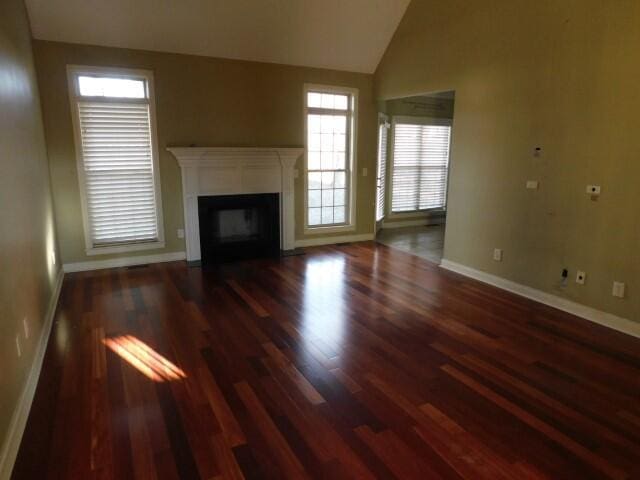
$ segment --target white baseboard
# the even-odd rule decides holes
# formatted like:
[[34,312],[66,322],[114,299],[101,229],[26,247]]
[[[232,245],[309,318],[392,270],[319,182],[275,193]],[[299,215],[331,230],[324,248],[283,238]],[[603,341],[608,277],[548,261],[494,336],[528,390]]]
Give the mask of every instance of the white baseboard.
[[113,259],[71,263],[67,263],[63,265],[64,271],[68,273],[74,272],[95,270],[131,266],[155,263],[159,263],[184,260],[186,259],[186,252],[172,252],[170,253],[160,254],[117,258]]
[[7,435],[0,451],[0,480],[9,480],[13,469],[36,390],[47,346],[64,277],[64,271],[60,269],[57,276],[40,336],[28,377],[10,422]]
[[441,225],[445,223],[444,218],[423,218],[419,219],[410,220],[392,221],[394,222],[383,220],[382,229],[390,229],[406,227],[415,226]]
[[602,311],[521,284],[445,259],[441,260],[440,267],[460,274],[544,304],[629,335],[640,338],[640,323]]
[[366,234],[348,235],[324,237],[310,238],[306,239],[296,240],[295,245],[296,248],[334,244],[365,241],[372,240],[376,237],[374,233],[368,233]]

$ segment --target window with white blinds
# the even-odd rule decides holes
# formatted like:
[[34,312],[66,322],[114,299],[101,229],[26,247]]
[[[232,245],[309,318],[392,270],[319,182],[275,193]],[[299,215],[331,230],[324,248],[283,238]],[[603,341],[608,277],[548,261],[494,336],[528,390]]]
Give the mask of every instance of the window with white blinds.
[[385,215],[385,195],[386,173],[388,138],[388,132],[389,126],[388,122],[385,120],[379,124],[378,141],[378,159],[376,185],[376,221],[379,221],[383,219]]
[[354,120],[355,99],[353,91],[344,91],[328,87],[308,87],[305,92],[305,103],[307,147],[306,158],[306,228],[329,227],[341,228],[351,225],[352,183],[352,136]]
[[87,253],[92,254],[144,249],[160,247],[163,240],[159,207],[159,187],[154,137],[151,75],[147,72],[107,72],[81,69],[71,70],[73,104],[75,111],[76,141],[79,151],[78,167],[83,204]]
[[446,197],[451,126],[446,125],[423,124],[398,121],[394,123],[392,175],[392,193],[391,208],[392,212],[407,212],[446,207]]

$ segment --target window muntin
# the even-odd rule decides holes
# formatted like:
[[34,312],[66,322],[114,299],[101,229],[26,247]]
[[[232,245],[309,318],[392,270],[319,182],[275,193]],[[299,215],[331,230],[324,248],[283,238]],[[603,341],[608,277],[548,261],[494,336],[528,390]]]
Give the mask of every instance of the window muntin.
[[396,122],[394,126],[392,189],[391,211],[395,213],[408,212],[446,207],[446,197],[449,157],[450,136],[451,130],[450,125],[432,125]]
[[306,95],[307,134],[307,227],[345,226],[350,223],[351,144],[353,98],[351,94],[336,93],[311,90]]
[[72,103],[78,155],[78,168],[83,207],[87,253],[94,254],[163,247],[163,242],[153,115],[153,105],[151,95],[151,74],[119,72],[115,74],[71,69]]

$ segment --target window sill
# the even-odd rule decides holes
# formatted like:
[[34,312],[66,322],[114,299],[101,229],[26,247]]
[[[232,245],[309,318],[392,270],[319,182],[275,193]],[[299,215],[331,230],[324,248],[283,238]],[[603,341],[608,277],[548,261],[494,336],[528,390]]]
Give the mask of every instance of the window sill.
[[109,254],[123,253],[146,250],[165,248],[165,244],[164,241],[155,241],[155,242],[132,244],[119,245],[89,248],[85,250],[86,254],[90,256]]
[[386,215],[386,219],[406,219],[419,217],[424,216],[441,216],[446,215],[446,208],[432,208],[434,209],[415,210],[411,211],[397,212],[391,212]]
[[321,235],[334,233],[355,231],[355,224],[346,224],[348,225],[335,226],[321,227],[323,226],[315,227],[305,227],[303,231],[304,235]]

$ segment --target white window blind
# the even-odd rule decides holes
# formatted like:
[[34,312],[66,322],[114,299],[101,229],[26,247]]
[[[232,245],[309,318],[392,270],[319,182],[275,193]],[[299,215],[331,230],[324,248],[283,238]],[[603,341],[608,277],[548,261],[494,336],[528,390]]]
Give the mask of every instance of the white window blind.
[[139,246],[145,244],[157,244],[161,239],[158,211],[157,182],[155,169],[151,111],[146,80],[78,75],[76,86],[77,127],[81,153],[80,174],[84,198],[85,218],[88,249],[100,250],[109,247]]
[[307,139],[307,227],[342,226],[349,222],[351,170],[351,159],[352,95],[309,90],[306,95]]
[[406,212],[445,207],[449,158],[450,135],[451,127],[447,125],[428,125],[405,123],[394,123],[394,130],[392,189],[392,212]]
[[385,195],[386,173],[388,139],[388,123],[385,121],[379,125],[378,148],[377,182],[376,203],[376,221],[382,220],[385,214]]

